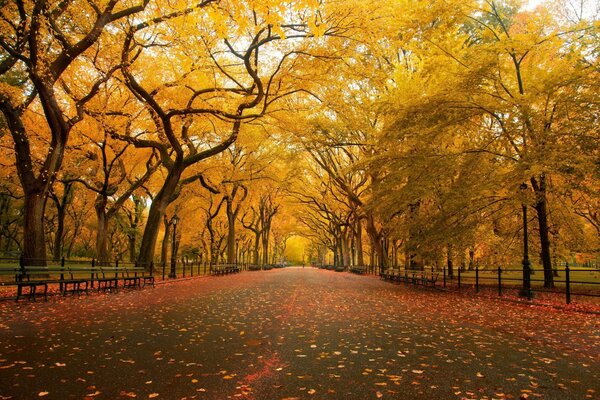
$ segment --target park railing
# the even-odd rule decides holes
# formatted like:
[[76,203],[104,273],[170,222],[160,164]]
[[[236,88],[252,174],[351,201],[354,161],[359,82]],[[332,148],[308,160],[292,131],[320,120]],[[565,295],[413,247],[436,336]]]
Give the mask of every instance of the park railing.
[[[570,268],[567,263],[564,268],[553,269],[553,287],[545,287],[544,271],[540,269],[529,269],[529,273],[523,271],[523,268],[509,268],[481,269],[477,267],[471,270],[456,269],[451,276],[446,268],[442,268],[442,287],[449,289],[462,290],[473,290],[477,293],[483,290],[496,292],[499,297],[515,291],[522,297],[533,296],[537,293],[541,294],[548,293],[561,296],[567,304],[571,303],[574,297],[600,297],[600,270],[593,268]],[[529,280],[529,288],[523,283]]]
[[[65,293],[65,287],[72,287],[74,282],[86,282],[84,287],[92,289],[98,288],[108,282],[113,282],[118,279],[123,287],[146,284],[174,279],[189,278],[211,274],[211,266],[207,263],[200,260],[183,257],[177,260],[173,264],[171,259],[165,263],[152,263],[148,266],[142,266],[135,262],[127,262],[119,260],[101,261],[94,259],[86,259],[68,260],[64,258],[59,260],[45,259],[28,259],[22,257],[0,257],[0,299],[14,299],[14,292],[16,287],[18,298],[22,287],[29,286],[29,290],[34,290],[32,282],[41,282],[38,286],[43,287],[44,294]],[[247,270],[247,264],[236,264],[237,270]]]

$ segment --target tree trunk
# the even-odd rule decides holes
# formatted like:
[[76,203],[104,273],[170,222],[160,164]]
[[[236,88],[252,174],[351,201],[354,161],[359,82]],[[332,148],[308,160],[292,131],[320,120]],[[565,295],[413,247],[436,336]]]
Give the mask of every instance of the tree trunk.
[[453,267],[453,260],[452,247],[453,246],[449,245],[447,247],[447,273],[450,277],[454,276]]
[[261,236],[259,231],[254,231],[255,237],[253,251],[253,265],[259,265],[259,252],[260,238]]
[[164,265],[166,269],[168,258],[168,249],[170,234],[170,226],[171,226],[166,216],[163,216],[164,234],[161,246],[161,257],[160,262],[162,267]]
[[539,231],[541,256],[544,274],[544,288],[550,288],[554,287],[554,281],[551,258],[548,219],[546,188],[546,178],[544,174],[539,176],[539,182],[535,177],[531,178],[531,182],[536,198],[535,209],[537,213]]
[[380,232],[376,229],[374,218],[372,214],[370,214],[367,219],[367,225],[366,229],[370,239],[371,247],[371,258],[372,266],[374,266],[375,256],[377,256],[378,262],[381,269],[385,268],[385,263],[383,247],[380,238]]
[[474,258],[475,250],[474,246],[470,246],[469,249],[469,264],[468,268],[470,271],[474,269]]
[[363,248],[362,245],[362,224],[360,219],[357,219],[356,222],[355,226],[356,234],[355,242],[356,254],[356,261],[357,265],[361,266],[365,265]]
[[159,227],[162,222],[167,207],[170,203],[173,195],[176,191],[182,173],[184,168],[181,164],[174,164],[169,171],[161,189],[153,200],[149,211],[148,218],[140,247],[140,252],[138,258],[138,265],[143,266],[147,269],[149,269],[154,257]]
[[233,199],[228,197],[226,200],[226,211],[228,223],[227,248],[227,264],[235,264],[236,260],[235,243],[235,227],[236,217],[235,213],[233,209]]
[[100,195],[97,196],[95,207],[97,220],[96,237],[96,258],[101,265],[107,264],[110,262],[110,258],[108,246],[108,220],[106,212],[107,197]]
[[129,234],[128,237],[129,258],[129,261],[133,263],[133,261],[134,263],[136,258],[136,254],[135,252],[137,240],[136,239],[136,235],[134,234]]
[[65,209],[65,205],[61,204],[57,204],[57,224],[54,241],[53,261],[59,261],[63,254],[63,241],[64,231]]
[[269,264],[269,258],[268,256],[269,246],[270,226],[265,226],[262,233],[262,241],[263,261],[263,265],[265,265]]
[[133,197],[133,201],[134,205],[133,214],[130,219],[130,230],[128,234],[129,244],[129,258],[130,262],[134,262],[136,258],[136,251],[138,231],[138,226],[140,222],[141,216],[143,209],[143,204],[142,199],[134,194]]
[[349,229],[343,234],[341,244],[342,261],[342,265],[344,268],[349,265],[350,265],[350,247],[349,243],[351,232]]
[[24,260],[27,265],[31,265],[46,266],[45,238],[44,225],[43,221],[45,206],[45,191],[26,191],[24,197],[24,235],[23,252]]

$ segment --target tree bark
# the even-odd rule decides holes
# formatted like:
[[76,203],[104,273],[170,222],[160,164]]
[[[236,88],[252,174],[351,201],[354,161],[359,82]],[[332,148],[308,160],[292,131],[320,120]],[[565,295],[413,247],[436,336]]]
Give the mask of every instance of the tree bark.
[[26,190],[24,197],[24,233],[23,254],[24,260],[27,265],[31,265],[46,266],[45,234],[43,221],[45,208],[45,191],[32,191]]
[[235,248],[235,228],[236,216],[234,212],[233,205],[233,198],[227,196],[226,203],[226,212],[228,223],[227,246],[227,264],[235,264],[236,259]]
[[160,260],[161,266],[167,266],[168,258],[168,248],[170,237],[170,229],[171,225],[166,215],[164,217],[163,215],[164,234],[161,246],[161,258]]
[[260,240],[261,236],[260,231],[257,230],[253,232],[255,233],[253,252],[253,265],[259,265],[259,252]]
[[59,261],[63,255],[64,239],[64,231],[66,212],[66,208],[70,201],[72,188],[72,183],[63,184],[64,186],[62,199],[60,199],[53,193],[50,194],[55,203],[57,211],[57,223],[53,248],[53,261]]
[[531,182],[536,198],[536,202],[534,207],[536,211],[538,219],[539,234],[540,242],[541,256],[544,274],[544,288],[550,288],[554,287],[554,281],[551,258],[549,231],[546,190],[546,176],[543,174],[538,177],[531,177]]
[[97,222],[96,235],[96,258],[101,265],[107,265],[110,261],[110,256],[108,246],[108,219],[106,213],[106,206],[108,199],[102,195],[98,195],[95,204],[95,209]]
[[447,273],[450,277],[454,276],[453,260],[452,247],[453,246],[449,245],[447,247]]
[[162,222],[167,206],[170,204],[171,198],[176,191],[183,169],[181,165],[175,164],[170,168],[162,188],[153,200],[152,204],[149,211],[147,223],[145,227],[138,258],[138,265],[142,266],[149,269],[154,257],[159,227]]
[[375,256],[377,257],[380,268],[385,268],[385,263],[384,250],[381,241],[381,234],[377,229],[375,225],[375,221],[373,215],[369,214],[367,221],[367,225],[366,229],[369,236],[372,249],[371,250],[371,254],[372,266],[374,266],[373,264]]
[[262,234],[262,241],[263,261],[263,265],[268,265],[269,263],[269,253],[268,255],[269,249],[269,244],[270,228],[270,224],[267,224],[267,225],[263,227]]

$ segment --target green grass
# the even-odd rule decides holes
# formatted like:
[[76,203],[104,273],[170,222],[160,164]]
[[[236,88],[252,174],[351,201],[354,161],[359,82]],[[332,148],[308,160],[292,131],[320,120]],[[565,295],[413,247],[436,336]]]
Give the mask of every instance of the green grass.
[[[594,269],[576,268],[570,271],[570,283],[572,290],[590,290],[600,292],[600,271]],[[512,269],[502,271],[502,282],[503,286],[521,286],[523,274],[519,268],[510,268]],[[479,270],[479,277],[480,284],[497,284],[498,275],[497,270]],[[543,287],[543,278],[544,280],[543,270],[539,268],[534,268],[531,277],[533,288]],[[557,289],[564,289],[566,286],[565,280],[566,276],[564,269],[558,270],[558,276],[554,276],[554,282]],[[475,274],[475,270],[461,272],[461,283],[468,284],[474,284],[476,279]],[[458,277],[458,272],[456,271],[454,277],[455,281]]]

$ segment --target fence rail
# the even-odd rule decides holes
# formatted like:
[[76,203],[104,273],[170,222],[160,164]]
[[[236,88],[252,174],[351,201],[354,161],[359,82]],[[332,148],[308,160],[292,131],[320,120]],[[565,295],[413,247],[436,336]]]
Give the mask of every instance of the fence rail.
[[566,303],[570,304],[575,296],[588,297],[600,297],[600,270],[593,268],[570,268],[567,263],[566,267],[553,270],[553,287],[545,287],[544,270],[530,270],[529,275],[520,268],[479,269],[467,270],[456,269],[451,276],[445,267],[437,271],[442,275],[441,284],[443,288],[459,290],[467,288],[474,288],[475,292],[479,292],[482,288],[493,289],[497,292],[498,296],[503,296],[507,290],[526,290],[524,279],[530,282],[530,293],[545,293],[562,294]]
[[[98,278],[93,276],[107,271],[140,270],[143,266],[135,262],[127,262],[120,260],[99,261],[94,259],[76,259],[68,260],[63,258],[59,260],[45,259],[28,259],[22,257],[0,257],[0,300],[14,299],[13,292],[14,288],[26,273],[34,271],[38,277],[41,277],[51,285],[58,285],[68,277],[72,279],[86,279],[93,283]],[[210,264],[197,260],[191,260],[186,257],[182,257],[173,264],[171,259],[167,263],[151,264],[147,269],[152,269],[152,274],[156,282],[165,281],[175,278],[188,278],[211,274],[212,269]],[[249,265],[240,263],[236,266],[241,270],[247,270]]]

